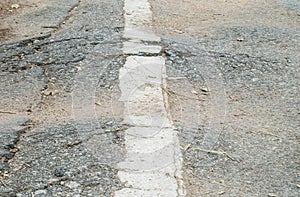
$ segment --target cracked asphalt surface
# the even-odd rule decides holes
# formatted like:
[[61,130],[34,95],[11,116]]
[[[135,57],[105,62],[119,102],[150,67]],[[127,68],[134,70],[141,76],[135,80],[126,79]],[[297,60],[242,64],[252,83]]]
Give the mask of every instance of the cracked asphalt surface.
[[[118,71],[124,62],[121,53],[121,38],[123,23],[122,12],[123,6],[121,1],[69,1],[66,5],[67,9],[57,10],[58,14],[47,7],[47,12],[55,19],[54,30],[40,33],[29,38],[18,41],[6,42],[1,45],[1,111],[1,177],[0,196],[111,196],[113,192],[121,187],[120,183],[116,177],[117,170],[114,165],[122,158],[123,140],[122,130],[126,127],[121,124],[121,120],[114,117],[99,117],[95,120],[83,120],[72,116],[72,94],[77,86],[76,73],[88,65],[96,65],[93,76],[98,81],[94,94],[111,96],[110,89],[115,88],[118,78]],[[42,23],[39,18],[31,19],[28,15],[37,15],[42,13],[42,17],[48,17],[41,8],[30,12],[22,19],[33,20]],[[110,102],[109,98],[103,98],[102,103]],[[61,17],[56,18],[56,13]],[[58,3],[59,8],[63,7]],[[52,2],[54,6],[56,2]]]
[[[170,79],[168,83],[174,93],[169,97],[173,119],[179,130],[183,150],[185,183],[187,188],[187,196],[299,196],[299,62],[300,58],[299,53],[299,16],[294,10],[298,10],[299,3],[291,1],[289,9],[275,2],[266,5],[264,1],[250,2],[242,1],[238,3],[228,2],[219,2],[219,6],[213,3],[189,1],[171,5],[171,1],[152,1],[154,13],[154,19],[157,32],[165,37],[166,54]],[[232,6],[241,6],[239,10],[231,11]],[[180,15],[189,9],[189,15]],[[240,11],[248,13],[242,16],[238,15]],[[188,81],[180,80],[183,75]],[[267,7],[267,12],[259,12]],[[246,16],[251,12],[257,15]],[[201,22],[200,18],[206,19]],[[190,27],[186,28],[188,22]]]
[[[187,196],[299,196],[300,185],[299,172],[299,142],[300,114],[299,91],[300,84],[299,49],[300,26],[298,1],[239,0],[235,1],[192,1],[156,0],[151,2],[153,13],[153,27],[162,39],[163,55],[166,59],[168,77],[169,112],[178,131],[184,160],[183,167]],[[1,1],[0,53],[0,196],[113,196],[113,192],[124,187],[118,179],[116,164],[123,160],[125,147],[124,132],[129,126],[122,123],[123,104],[119,101],[118,75],[125,58],[122,52],[122,37],[124,25],[123,12],[123,2],[119,0],[74,0],[65,2],[36,0],[16,1]],[[85,88],[81,84],[92,83],[93,91],[92,96],[96,97],[95,117],[86,117],[82,114],[73,112],[74,107],[84,107]],[[11,3],[20,3],[20,8],[12,10]],[[89,77],[81,79],[82,70]]]

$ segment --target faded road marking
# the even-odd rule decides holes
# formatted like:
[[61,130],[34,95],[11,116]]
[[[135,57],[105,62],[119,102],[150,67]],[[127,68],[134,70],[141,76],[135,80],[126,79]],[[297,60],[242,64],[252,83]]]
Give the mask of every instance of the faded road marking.
[[[126,159],[118,164],[119,170],[118,176],[126,187],[114,193],[116,197],[126,196],[185,196],[184,185],[182,179],[181,170],[182,160],[177,133],[168,117],[166,108],[167,104],[167,95],[163,94],[163,89],[166,85],[166,71],[164,58],[158,55],[162,47],[158,45],[160,38],[155,35],[150,28],[151,24],[152,14],[148,0],[125,0],[124,12],[125,22],[124,38],[127,40],[124,44],[124,53],[129,56],[126,58],[126,62],[119,75],[121,95],[120,101],[124,102],[124,122],[132,126],[125,133],[126,155]],[[137,54],[147,53],[147,56],[141,56]],[[146,43],[153,43],[149,45]]]

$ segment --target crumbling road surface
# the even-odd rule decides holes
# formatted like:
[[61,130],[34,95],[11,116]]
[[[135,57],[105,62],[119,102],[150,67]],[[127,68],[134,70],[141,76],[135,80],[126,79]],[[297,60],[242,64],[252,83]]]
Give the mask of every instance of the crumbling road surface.
[[300,112],[299,94],[300,80],[300,3],[296,0],[217,0],[213,1],[197,0],[73,0],[67,1],[23,0],[1,0],[0,6],[0,196],[36,197],[53,196],[192,196],[300,196],[300,166],[299,144]]

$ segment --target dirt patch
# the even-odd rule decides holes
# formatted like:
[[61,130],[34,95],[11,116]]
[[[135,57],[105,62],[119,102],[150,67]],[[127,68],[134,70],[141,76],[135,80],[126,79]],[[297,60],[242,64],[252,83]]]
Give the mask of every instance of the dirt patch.
[[78,4],[78,0],[63,1],[55,0],[51,1],[39,0],[14,0],[5,0],[0,2],[0,17],[1,21],[0,30],[0,42],[4,42],[35,37],[39,35],[44,35],[51,32],[55,31],[69,16],[69,12],[73,10]]
[[[9,0],[4,0],[0,2],[0,20],[2,21],[9,16],[17,12],[17,10],[12,8],[13,1]],[[3,42],[13,36],[12,34],[11,36],[11,29],[6,27],[1,23],[0,26],[0,42]]]
[[298,14],[294,11],[280,5],[272,0],[259,0],[255,1],[249,0],[217,0],[213,1],[199,0],[187,0],[183,1],[165,0],[160,0],[158,4],[152,0],[152,7],[154,12],[153,23],[156,32],[162,35],[175,35],[186,34],[194,36],[207,33],[205,30],[219,26],[253,25],[277,27],[294,27],[299,26],[300,19]]
[[[13,40],[22,38],[20,35],[21,33],[19,28],[18,30],[20,17],[24,14],[32,12],[37,9],[41,6],[39,0],[2,0],[0,3],[0,18],[1,22],[0,27],[0,42],[11,41]],[[26,22],[30,23],[30,20]]]
[[10,29],[6,28],[2,28],[4,29],[0,29],[0,42],[3,42],[4,41],[9,37],[10,33]]

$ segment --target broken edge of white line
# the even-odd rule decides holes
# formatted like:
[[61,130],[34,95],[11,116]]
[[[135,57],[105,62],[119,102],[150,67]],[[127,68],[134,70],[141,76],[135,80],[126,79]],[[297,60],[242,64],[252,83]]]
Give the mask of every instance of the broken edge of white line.
[[[124,188],[115,192],[115,197],[144,196],[142,197],[165,196],[185,196],[185,192],[181,169],[182,167],[182,157],[177,132],[174,128],[166,110],[167,102],[167,95],[163,93],[162,88],[166,86],[166,74],[165,61],[163,57],[157,56],[161,50],[161,46],[157,45],[147,45],[147,42],[155,43],[160,43],[160,38],[154,34],[150,28],[151,24],[152,14],[148,0],[124,0],[124,6],[125,24],[124,37],[127,41],[123,43],[124,53],[131,56],[127,57],[125,65],[121,68],[119,76],[121,95],[120,101],[124,102],[124,122],[133,126],[125,132],[126,155],[126,159],[118,164],[119,170],[118,175],[121,181],[124,185]],[[145,57],[135,55],[143,53],[152,54],[154,55]]]

